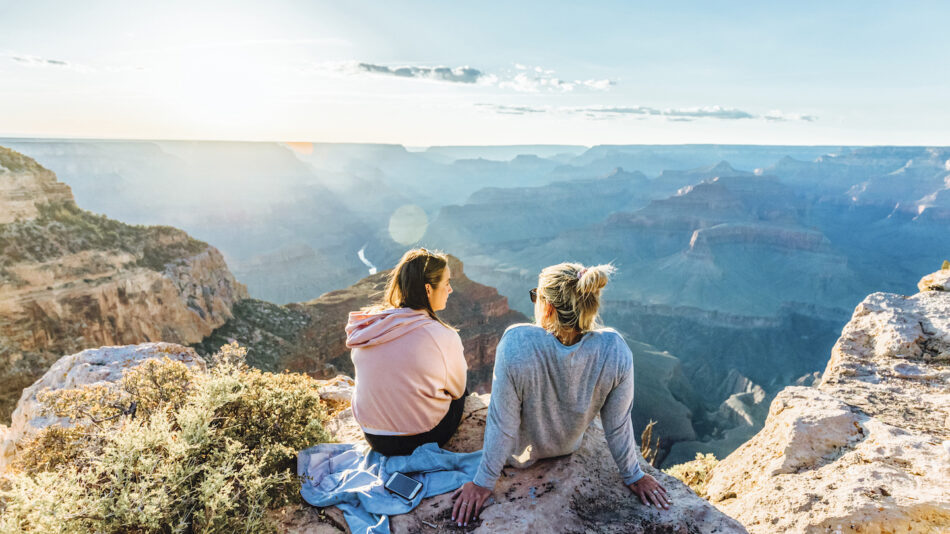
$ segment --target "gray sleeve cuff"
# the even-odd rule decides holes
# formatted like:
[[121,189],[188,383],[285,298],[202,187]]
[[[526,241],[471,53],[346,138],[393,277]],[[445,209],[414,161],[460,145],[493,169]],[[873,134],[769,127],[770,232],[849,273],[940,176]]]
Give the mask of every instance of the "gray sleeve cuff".
[[487,475],[480,467],[473,480],[473,483],[481,487],[493,490],[495,485],[497,481],[497,477],[493,478]]
[[645,476],[645,472],[640,468],[639,464],[636,464],[636,468],[633,473],[624,477],[623,481],[625,485],[629,485],[634,483],[638,481]]

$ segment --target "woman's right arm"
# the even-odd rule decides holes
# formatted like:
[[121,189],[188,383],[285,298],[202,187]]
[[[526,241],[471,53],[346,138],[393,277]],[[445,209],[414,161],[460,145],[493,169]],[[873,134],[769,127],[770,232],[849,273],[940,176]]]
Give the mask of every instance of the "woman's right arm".
[[666,491],[651,475],[644,473],[639,464],[639,452],[634,436],[631,413],[634,395],[634,374],[632,353],[624,340],[620,339],[615,348],[620,354],[620,359],[623,363],[618,369],[617,383],[608,395],[601,409],[601,418],[608,447],[617,464],[624,482],[641,500],[645,505],[668,509],[669,501]]

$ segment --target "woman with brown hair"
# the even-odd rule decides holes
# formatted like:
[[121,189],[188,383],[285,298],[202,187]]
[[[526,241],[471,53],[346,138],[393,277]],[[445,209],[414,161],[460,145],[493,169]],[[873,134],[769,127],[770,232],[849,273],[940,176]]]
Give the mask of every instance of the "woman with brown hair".
[[382,301],[375,306],[351,313],[346,328],[347,342],[356,371],[356,383],[352,406],[354,415],[371,447],[385,456],[410,454],[418,446],[431,441],[443,446],[458,427],[464,406],[467,367],[460,338],[456,330],[441,320],[435,313],[445,308],[448,296],[452,293],[450,268],[445,255],[422,249],[414,249],[405,253],[392,272]]
[[561,263],[541,270],[537,287],[529,292],[535,307],[535,324],[513,325],[507,329],[497,347],[491,398],[486,424],[482,460],[474,480],[456,491],[452,519],[462,526],[478,514],[490,496],[505,464],[525,468],[540,459],[571,454],[579,448],[586,428],[600,414],[607,443],[625,484],[647,505],[666,509],[669,505],[665,490],[653,477],[640,470],[638,449],[634,439],[631,415],[634,384],[632,352],[617,331],[599,326],[598,315],[601,293],[614,269],[609,265],[588,267],[575,263]]

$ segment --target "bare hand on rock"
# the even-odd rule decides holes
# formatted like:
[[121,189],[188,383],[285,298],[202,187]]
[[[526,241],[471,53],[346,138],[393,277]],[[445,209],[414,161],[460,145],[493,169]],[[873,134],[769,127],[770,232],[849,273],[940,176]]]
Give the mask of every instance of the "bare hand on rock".
[[457,526],[467,526],[469,520],[477,518],[485,503],[493,494],[492,490],[477,485],[472,482],[468,482],[454,492],[452,497],[455,501],[452,513],[452,520],[457,522]]
[[638,495],[643,503],[648,506],[655,506],[658,508],[668,509],[671,502],[668,497],[666,491],[655,478],[646,473],[640,480],[628,486],[634,493]]

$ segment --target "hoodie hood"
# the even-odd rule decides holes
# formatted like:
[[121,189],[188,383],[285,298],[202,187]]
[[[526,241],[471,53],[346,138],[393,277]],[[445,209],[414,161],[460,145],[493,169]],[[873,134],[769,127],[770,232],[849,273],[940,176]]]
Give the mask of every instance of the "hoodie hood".
[[346,344],[347,348],[363,348],[382,344],[400,337],[427,324],[433,320],[425,310],[416,310],[408,308],[396,308],[373,313],[359,312],[350,312],[345,330],[347,335]]

